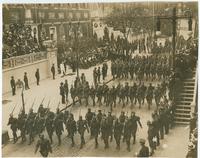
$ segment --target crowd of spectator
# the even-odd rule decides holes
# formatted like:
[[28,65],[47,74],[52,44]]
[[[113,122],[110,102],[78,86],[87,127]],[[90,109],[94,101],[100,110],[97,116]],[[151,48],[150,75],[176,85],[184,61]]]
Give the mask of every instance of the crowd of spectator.
[[[26,25],[17,23],[13,23],[15,24],[10,24],[7,29],[4,26],[3,35],[3,59],[10,58],[10,57],[23,55],[31,53],[39,52],[41,47],[36,37],[36,30],[33,30],[32,29],[30,25]],[[31,32],[33,31],[33,33]]]

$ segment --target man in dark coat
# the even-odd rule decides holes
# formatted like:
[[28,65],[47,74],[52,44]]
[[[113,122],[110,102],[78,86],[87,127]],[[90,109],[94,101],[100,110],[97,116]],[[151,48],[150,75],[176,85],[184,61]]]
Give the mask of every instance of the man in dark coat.
[[16,131],[17,133],[18,123],[17,118],[14,118],[12,114],[10,114],[10,117],[7,125],[12,125],[10,127],[12,131],[13,135],[14,144],[17,142],[18,138],[17,139],[17,135]]
[[12,76],[10,82],[10,83],[12,90],[12,94],[13,96],[16,95],[16,84],[14,78],[14,76]]
[[124,127],[123,123],[119,121],[119,120],[118,118],[115,122],[114,127],[114,137],[116,141],[117,146],[116,147],[117,150],[121,149],[120,148],[120,142],[123,131],[123,127]]
[[62,98],[62,104],[65,104],[65,90],[63,84],[63,82],[61,82],[60,85],[60,94]]
[[84,121],[82,118],[82,116],[79,116],[79,120],[77,122],[77,127],[78,133],[79,133],[81,138],[81,142],[80,149],[82,149],[84,144],[85,144],[85,143],[84,135],[86,128],[89,134],[89,130],[88,125],[85,119]]
[[24,80],[25,86],[25,90],[30,89],[29,86],[27,74],[25,71],[24,76]]
[[35,75],[37,83],[37,85],[39,85],[40,77],[39,69],[37,69]]
[[98,146],[98,136],[100,133],[100,123],[101,122],[97,121],[97,119],[95,115],[92,119],[90,127],[91,135],[91,136],[95,138],[95,148],[99,147]]
[[55,68],[54,63],[51,68],[51,71],[53,76],[53,80],[55,80]]

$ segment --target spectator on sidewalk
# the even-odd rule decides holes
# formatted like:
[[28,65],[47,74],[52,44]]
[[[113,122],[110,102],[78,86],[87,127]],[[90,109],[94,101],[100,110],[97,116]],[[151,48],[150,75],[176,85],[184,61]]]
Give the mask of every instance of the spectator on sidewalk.
[[37,85],[39,85],[40,77],[39,69],[37,68],[35,75],[37,83]]
[[14,76],[12,76],[10,82],[12,90],[12,94],[13,96],[17,94],[15,93],[16,91],[16,84],[14,78]]
[[24,75],[24,80],[25,86],[25,90],[30,89],[29,86],[27,74],[27,72],[25,72]]
[[65,89],[62,81],[60,84],[60,94],[62,98],[62,104],[65,104]]
[[55,80],[55,68],[54,63],[51,68],[51,71],[53,76],[53,80]]

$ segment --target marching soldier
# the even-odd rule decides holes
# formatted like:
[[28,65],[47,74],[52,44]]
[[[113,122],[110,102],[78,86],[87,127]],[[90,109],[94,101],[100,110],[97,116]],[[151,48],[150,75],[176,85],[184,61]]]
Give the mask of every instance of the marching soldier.
[[153,126],[151,122],[149,120],[147,123],[148,129],[147,134],[148,132],[148,138],[149,146],[151,150],[149,155],[152,156],[154,153],[155,147],[156,145],[153,140],[155,135],[154,127]]
[[101,72],[100,67],[98,67],[97,72],[97,78],[99,84],[100,82]]
[[95,88],[97,85],[97,76],[98,78],[97,72],[97,68],[95,67],[93,71],[93,76]]
[[120,142],[123,131],[123,123],[118,120],[120,119],[116,119],[114,126],[114,137],[116,141],[117,146],[116,147],[117,150],[121,149],[120,148]]
[[68,131],[69,137],[70,137],[72,142],[71,146],[74,147],[75,144],[74,139],[74,135],[77,131],[76,124],[76,120],[75,122],[73,114],[70,114],[69,118],[66,124]]
[[61,113],[58,107],[56,114],[56,116],[54,122],[55,131],[58,138],[58,144],[60,147],[61,143],[61,137],[63,130],[64,132],[63,123],[63,116],[62,111]]
[[40,152],[43,157],[48,157],[49,152],[52,153],[52,150],[51,145],[48,139],[44,138],[44,135],[39,135],[39,139],[40,138],[37,143],[35,151],[36,154],[39,147],[40,148]]
[[74,85],[71,85],[70,92],[73,103],[73,105],[75,105],[75,101],[76,93],[75,87],[72,86]]
[[23,109],[20,114],[18,116],[18,129],[20,130],[21,134],[22,142],[21,140],[22,143],[26,141],[26,128],[25,128],[27,116],[24,111]]
[[151,83],[150,83],[149,87],[147,88],[147,92],[146,99],[148,104],[148,108],[149,110],[152,105],[153,93],[153,87]]
[[17,135],[16,131],[17,132],[18,125],[18,121],[17,118],[14,118],[12,113],[11,115],[10,113],[10,117],[7,125],[10,125],[10,127],[12,131],[13,136],[14,144],[16,143],[18,139]]
[[89,127],[90,127],[92,119],[94,115],[93,111],[92,113],[91,110],[92,109],[88,108],[88,112],[86,113],[85,118],[87,122]]
[[84,135],[86,128],[89,134],[89,129],[86,121],[82,119],[82,116],[79,116],[79,120],[77,122],[77,129],[79,133],[81,138],[81,142],[80,149],[82,149],[84,144],[85,144],[85,142]]
[[109,112],[107,117],[108,125],[109,129],[108,127],[108,133],[110,137],[110,142],[112,142],[113,136],[113,128],[114,116],[111,115],[111,112]]
[[92,119],[90,127],[91,131],[90,129],[92,137],[96,138],[95,139],[95,148],[98,148],[98,136],[100,133],[100,123],[97,119],[95,115]]
[[126,119],[124,127],[124,140],[126,141],[127,147],[127,149],[130,153],[130,142],[132,131],[132,124],[131,119]]
[[103,116],[103,115],[101,110],[98,110],[97,119],[97,120],[100,124]]
[[96,97],[97,95],[97,103],[100,105],[98,106],[102,105],[102,98],[103,92],[102,91],[102,87],[103,86],[99,85],[97,87]]
[[119,117],[119,122],[123,124],[125,123],[126,117],[124,111],[122,111]]
[[102,67],[102,76],[104,81],[105,79],[105,78],[107,75],[107,71],[108,67],[106,63],[104,63]]
[[64,88],[65,93],[66,97],[65,95],[66,101],[68,101],[68,94],[69,90],[68,85],[68,81],[66,80],[65,79]]
[[160,138],[159,131],[160,127],[158,126],[160,126],[159,122],[158,118],[159,120],[157,113],[153,113],[152,116],[152,124],[154,131],[156,139],[156,143],[155,150],[157,145],[158,147],[160,144]]
[[96,91],[93,85],[92,85],[90,89],[90,92],[89,93],[93,103],[93,106],[95,106],[95,101]]
[[134,145],[136,140],[136,135],[138,123],[139,124],[141,129],[142,127],[142,125],[140,121],[140,117],[136,116],[134,111],[133,113],[132,111],[130,120],[132,124],[132,128],[130,129],[132,129],[133,143]]
[[[129,88],[129,95],[131,103],[131,106],[133,106],[133,103],[136,104],[136,100],[137,86],[135,82],[134,85]],[[135,103],[134,101],[135,99]]]
[[35,121],[36,113],[34,113],[32,108],[31,108],[28,115],[26,123],[25,127],[26,126],[27,133],[29,134],[29,146],[34,140],[34,132],[33,128],[34,130],[34,125]]
[[52,138],[54,130],[54,122],[55,114],[53,112],[49,111],[47,114],[47,116],[45,124],[46,130],[48,134],[51,144],[53,143],[53,139]]
[[109,134],[109,129],[110,131],[109,127],[108,120],[106,117],[103,117],[101,121],[101,129],[102,137],[104,141],[105,147],[104,146],[105,149],[109,148],[109,142],[108,144]]

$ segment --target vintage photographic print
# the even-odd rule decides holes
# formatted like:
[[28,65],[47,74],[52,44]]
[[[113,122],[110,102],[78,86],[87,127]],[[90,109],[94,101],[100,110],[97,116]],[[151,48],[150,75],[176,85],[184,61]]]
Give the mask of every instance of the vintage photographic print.
[[118,3],[52,3],[47,3],[2,3],[2,77],[3,81],[2,98],[2,157],[158,157],[181,158],[197,158],[197,113],[198,109],[197,102],[198,98],[197,85],[198,37],[198,1],[179,2],[174,1],[169,2],[143,1]]

